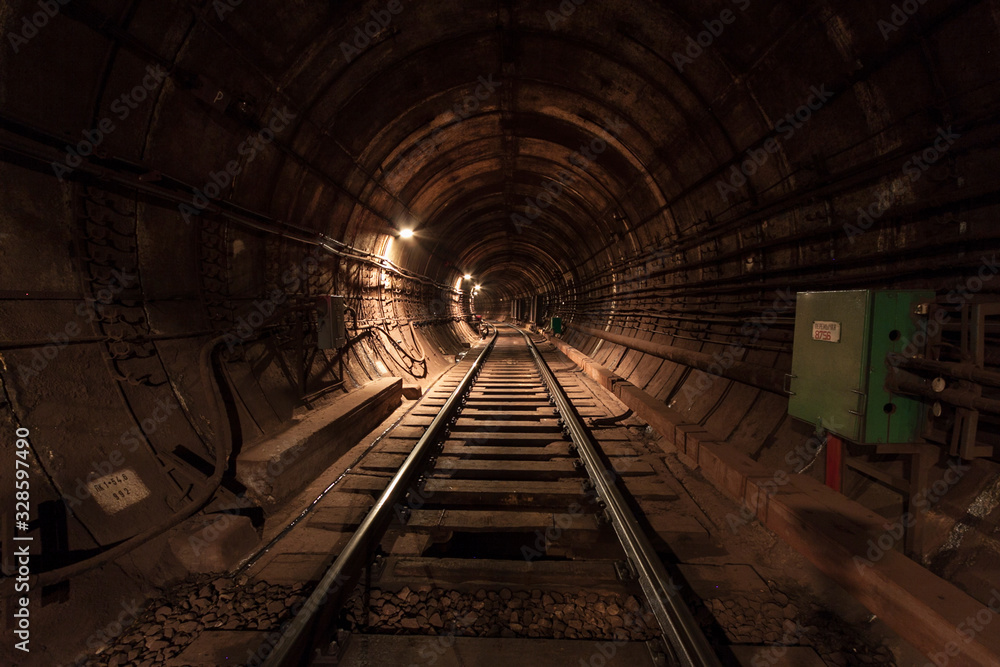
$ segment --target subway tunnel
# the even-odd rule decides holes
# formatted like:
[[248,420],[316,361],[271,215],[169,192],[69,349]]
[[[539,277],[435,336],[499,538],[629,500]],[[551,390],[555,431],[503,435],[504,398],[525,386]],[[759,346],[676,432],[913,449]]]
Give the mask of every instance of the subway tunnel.
[[[571,377],[625,416],[611,422],[647,439],[658,476],[663,460],[732,505],[707,533],[754,530],[798,557],[848,613],[844,626],[893,638],[883,654],[816,650],[818,664],[1000,665],[1000,391],[998,116],[1000,109],[1000,3],[996,0],[808,0],[577,0],[246,2],[239,0],[11,0],[0,5],[0,360],[5,664],[189,664],[163,635],[162,600],[239,568],[297,514],[405,409],[473,360],[493,332],[528,331],[560,379]],[[836,417],[807,399],[843,374],[860,383]],[[143,622],[164,646],[112,653]],[[861,330],[881,341],[852,353],[845,341]],[[839,418],[888,430],[849,433]],[[298,437],[288,456],[264,451]],[[785,646],[764,636],[744,644]]]

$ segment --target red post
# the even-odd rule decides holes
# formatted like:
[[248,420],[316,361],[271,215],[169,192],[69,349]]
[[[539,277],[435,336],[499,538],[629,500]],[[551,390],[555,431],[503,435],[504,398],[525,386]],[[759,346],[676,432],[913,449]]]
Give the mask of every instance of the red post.
[[843,441],[837,436],[827,433],[826,438],[826,485],[837,492],[841,492],[842,482],[842,473]]

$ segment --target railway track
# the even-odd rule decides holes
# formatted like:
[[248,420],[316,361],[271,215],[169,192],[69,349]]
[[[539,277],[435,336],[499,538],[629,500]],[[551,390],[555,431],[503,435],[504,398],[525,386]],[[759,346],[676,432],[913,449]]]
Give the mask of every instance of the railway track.
[[378,497],[336,559],[263,662],[270,667],[312,664],[359,665],[552,665],[709,666],[722,664],[680,594],[633,512],[628,483],[653,471],[629,455],[627,442],[611,438],[601,444],[583,420],[609,417],[606,409],[578,387],[560,385],[529,336],[509,326],[498,329],[441,380],[341,484],[341,490]]
[[265,528],[266,542],[234,572],[194,575],[167,588],[93,656],[82,655],[75,664],[96,667],[205,667],[228,664],[460,667],[516,664],[585,667],[700,665],[842,667],[923,664],[877,629],[867,610],[847,603],[761,527],[751,525],[706,482],[664,453],[654,434],[639,420],[616,414],[622,407],[546,343],[530,349],[526,338],[509,326],[472,349],[373,441],[357,447],[350,465],[339,463],[318,475],[293,504],[274,513]]

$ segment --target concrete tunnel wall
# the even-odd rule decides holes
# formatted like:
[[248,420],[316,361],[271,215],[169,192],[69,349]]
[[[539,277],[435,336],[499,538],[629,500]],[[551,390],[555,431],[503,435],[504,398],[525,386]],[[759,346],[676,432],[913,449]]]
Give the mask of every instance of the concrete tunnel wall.
[[[455,320],[471,311],[504,318],[536,298],[537,321],[559,314],[568,324],[567,341],[752,456],[777,467],[811,430],[785,416],[787,397],[721,379],[700,390],[701,373],[583,336],[573,326],[589,326],[713,354],[734,346],[744,361],[789,369],[795,292],[855,288],[922,288],[963,299],[996,295],[997,212],[1000,2],[935,0],[892,3],[848,1],[578,2],[204,2],[113,0],[40,3],[19,0],[0,7],[4,51],[0,61],[0,298],[4,428],[29,427],[39,462],[35,502],[56,501],[121,448],[151,491],[149,500],[112,520],[84,502],[69,519],[66,553],[110,544],[134,534],[136,525],[177,511],[192,473],[173,454],[179,444],[207,463],[217,452],[219,416],[213,415],[201,358],[207,341],[229,335],[218,366],[238,397],[234,424],[244,441],[279,429],[301,405],[295,337],[304,305],[318,294],[344,294],[362,326],[379,324],[410,346],[410,320],[436,369],[470,336]],[[377,329],[343,355],[345,389],[385,374],[409,375]],[[963,520],[969,502],[995,481],[996,462],[984,459],[939,509],[942,535]],[[312,391],[340,378],[339,359],[324,351],[307,357]],[[855,498],[891,513],[894,500],[867,483],[849,490]],[[961,580],[961,565],[946,554],[937,566]],[[484,288],[471,300],[465,273]]]

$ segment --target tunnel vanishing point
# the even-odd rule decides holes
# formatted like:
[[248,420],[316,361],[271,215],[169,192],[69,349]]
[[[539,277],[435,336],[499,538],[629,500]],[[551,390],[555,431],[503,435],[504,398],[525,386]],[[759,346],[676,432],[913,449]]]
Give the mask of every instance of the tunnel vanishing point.
[[[734,508],[715,529],[734,533],[752,524],[767,531],[934,665],[1000,665],[1000,413],[1000,0],[462,0],[5,0],[0,6],[0,542],[3,570],[3,665],[76,664],[127,634],[148,600],[189,577],[234,572],[307,504],[294,501],[386,428],[384,424],[483,346],[491,322],[515,324],[643,425],[655,454],[705,481]],[[112,664],[143,664],[141,653]]]

